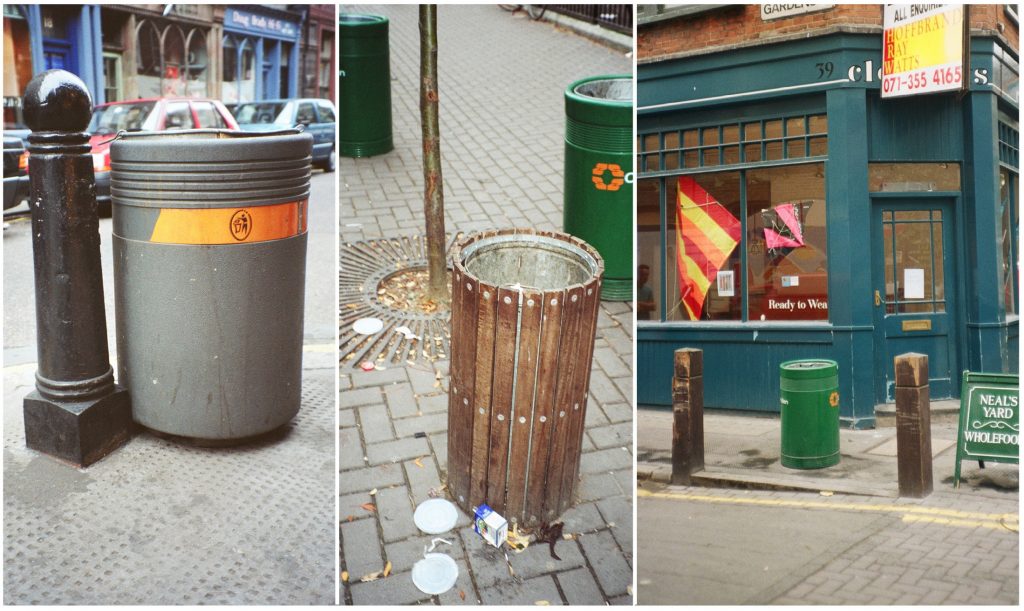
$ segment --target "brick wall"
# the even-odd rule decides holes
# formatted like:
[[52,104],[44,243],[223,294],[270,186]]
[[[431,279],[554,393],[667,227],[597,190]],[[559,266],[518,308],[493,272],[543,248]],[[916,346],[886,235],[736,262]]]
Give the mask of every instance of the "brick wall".
[[[862,26],[880,28],[882,24],[882,5],[839,5],[829,10],[770,21],[761,21],[759,4],[731,5],[691,17],[680,17],[638,27],[638,60],[647,61],[661,56],[697,53],[710,48],[721,48],[758,41],[766,43],[797,34],[804,34],[837,26]],[[973,5],[971,9],[971,28],[997,30],[997,23],[1003,24],[1002,34],[1010,42],[1014,49],[1018,49],[1018,27],[1008,19],[1000,5]]]

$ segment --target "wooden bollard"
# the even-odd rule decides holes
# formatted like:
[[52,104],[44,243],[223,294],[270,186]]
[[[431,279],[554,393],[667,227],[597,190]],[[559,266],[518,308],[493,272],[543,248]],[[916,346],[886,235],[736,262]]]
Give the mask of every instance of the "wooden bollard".
[[673,406],[672,479],[673,484],[691,485],[691,474],[704,468],[703,413],[702,349],[682,348],[674,352],[674,375],[672,384]]
[[933,487],[930,415],[930,397],[928,377],[928,356],[923,354],[907,353],[895,357],[897,449],[899,496],[921,498],[931,495]]

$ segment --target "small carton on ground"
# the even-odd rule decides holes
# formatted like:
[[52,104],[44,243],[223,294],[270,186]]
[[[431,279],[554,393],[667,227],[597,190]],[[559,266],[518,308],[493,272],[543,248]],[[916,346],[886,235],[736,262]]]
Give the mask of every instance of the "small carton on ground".
[[491,546],[500,547],[507,540],[508,528],[508,522],[485,503],[474,509],[474,530],[484,538]]

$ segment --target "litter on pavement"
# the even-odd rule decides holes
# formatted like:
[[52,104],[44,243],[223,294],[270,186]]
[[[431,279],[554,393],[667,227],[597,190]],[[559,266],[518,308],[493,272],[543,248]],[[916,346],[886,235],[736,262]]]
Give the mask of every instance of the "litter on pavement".
[[458,519],[458,511],[452,503],[444,499],[438,498],[433,498],[420,503],[415,510],[413,518],[415,524],[420,530],[429,534],[439,534],[447,532],[454,528]]

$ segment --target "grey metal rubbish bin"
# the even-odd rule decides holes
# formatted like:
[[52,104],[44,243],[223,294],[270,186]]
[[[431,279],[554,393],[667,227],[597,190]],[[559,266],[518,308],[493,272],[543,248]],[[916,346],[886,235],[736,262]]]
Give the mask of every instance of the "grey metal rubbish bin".
[[267,432],[286,423],[298,412],[300,401],[307,220],[312,137],[293,129],[266,135],[210,129],[179,132],[131,133],[119,137],[111,147],[111,178],[117,345],[119,380],[130,391],[135,421],[151,429],[168,434],[207,440],[237,440]]

